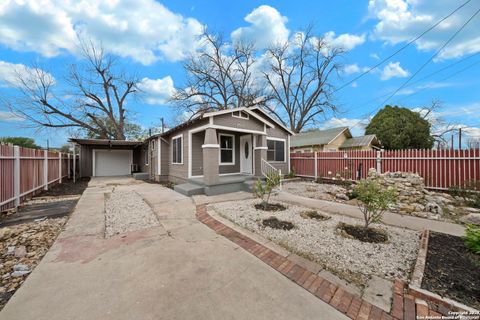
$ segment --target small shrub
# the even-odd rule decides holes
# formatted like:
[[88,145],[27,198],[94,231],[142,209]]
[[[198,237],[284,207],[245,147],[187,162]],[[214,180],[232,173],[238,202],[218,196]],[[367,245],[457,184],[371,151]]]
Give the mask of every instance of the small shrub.
[[261,203],[266,211],[268,207],[269,202],[273,189],[280,185],[281,178],[278,172],[272,172],[267,175],[265,185],[259,178],[254,186],[253,190],[255,197],[259,198],[263,201]]
[[358,194],[356,190],[354,189],[350,189],[352,190],[348,190],[346,194],[350,200],[358,198]]
[[471,224],[467,224],[466,229],[465,236],[463,237],[465,245],[469,250],[476,254],[480,254],[480,226],[478,226]]
[[292,169],[286,176],[285,174],[285,178],[290,179],[295,178],[295,171]]
[[390,187],[386,189],[377,182],[373,180],[363,180],[357,184],[354,190],[357,194],[357,198],[360,202],[359,207],[364,216],[364,228],[367,229],[371,223],[381,222],[384,212],[388,209],[390,205],[395,203],[396,201],[397,192],[395,188]]
[[475,193],[477,194],[473,195],[472,199],[469,203],[469,205],[475,208],[476,208],[480,209],[480,193]]

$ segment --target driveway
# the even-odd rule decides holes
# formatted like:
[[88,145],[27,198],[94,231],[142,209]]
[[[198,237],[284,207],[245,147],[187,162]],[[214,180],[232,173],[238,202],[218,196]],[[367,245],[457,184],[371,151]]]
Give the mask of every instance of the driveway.
[[[195,219],[195,206],[191,199],[159,185],[135,181],[129,178],[93,178],[80,200],[65,229],[42,261],[12,298],[0,314],[0,319],[50,319],[213,319],[347,319],[341,314],[233,243],[218,235]],[[105,199],[112,191],[138,194],[152,209],[158,222],[156,226],[107,237],[105,227]],[[141,214],[132,210],[131,215]]]

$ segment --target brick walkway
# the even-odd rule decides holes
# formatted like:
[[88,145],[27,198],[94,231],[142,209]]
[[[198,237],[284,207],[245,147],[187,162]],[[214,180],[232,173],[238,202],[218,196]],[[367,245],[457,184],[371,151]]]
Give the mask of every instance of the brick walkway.
[[196,211],[198,220],[213,230],[218,234],[223,236],[235,243],[261,260],[297,284],[317,297],[352,319],[366,320],[369,319],[385,319],[412,320],[416,319],[416,315],[421,316],[441,316],[441,314],[429,309],[427,305],[415,300],[413,296],[405,293],[405,284],[399,280],[395,280],[392,312],[389,314],[368,302],[344,290],[340,287],[321,277],[312,273],[308,270],[231,228],[218,221],[209,215],[205,205],[198,205]]

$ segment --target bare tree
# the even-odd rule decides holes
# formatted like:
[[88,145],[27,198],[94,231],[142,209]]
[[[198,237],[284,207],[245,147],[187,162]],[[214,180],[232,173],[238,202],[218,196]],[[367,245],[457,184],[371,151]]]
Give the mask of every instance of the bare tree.
[[224,41],[221,35],[212,35],[205,32],[203,36],[204,42],[201,51],[192,55],[184,65],[187,76],[187,81],[184,87],[177,89],[171,100],[181,108],[179,109],[191,116],[211,111],[250,106],[259,95],[259,89],[255,87],[252,67],[255,62],[254,45],[245,43],[231,44]]
[[446,122],[443,118],[438,116],[437,114],[442,107],[442,102],[436,99],[432,100],[431,104],[420,108],[419,113],[422,117],[430,123],[431,127],[431,135],[434,140],[434,144],[436,144],[438,149],[447,149],[449,145],[448,136],[460,127],[456,124]]
[[336,112],[336,108],[332,101],[332,95],[333,87],[331,81],[332,76],[337,74],[341,66],[336,62],[343,53],[343,49],[332,47],[321,38],[313,35],[311,26],[302,33],[297,33],[294,39],[282,44],[277,45],[267,50],[267,55],[270,61],[268,70],[264,74],[271,99],[270,103],[266,103],[266,109],[274,115],[294,132],[299,132],[307,125],[316,121],[320,115],[324,115],[328,111]]
[[10,99],[4,99],[4,103],[16,114],[28,120],[37,128],[68,128],[85,130],[93,137],[125,140],[126,111],[125,106],[127,99],[138,91],[137,85],[138,81],[117,70],[113,58],[105,54],[102,48],[95,46],[92,42],[80,44],[82,54],[83,53],[84,63],[71,66],[65,82],[67,89],[61,90],[52,76],[41,68],[35,67],[29,69],[24,72],[17,72],[16,86],[20,94]]

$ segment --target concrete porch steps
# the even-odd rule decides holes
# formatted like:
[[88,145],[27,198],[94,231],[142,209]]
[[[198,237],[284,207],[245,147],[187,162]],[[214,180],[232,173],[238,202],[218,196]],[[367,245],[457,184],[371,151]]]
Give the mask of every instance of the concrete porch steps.
[[192,183],[182,183],[184,184],[179,184],[174,186],[174,190],[184,195],[189,196],[195,195],[204,194],[204,186]]

